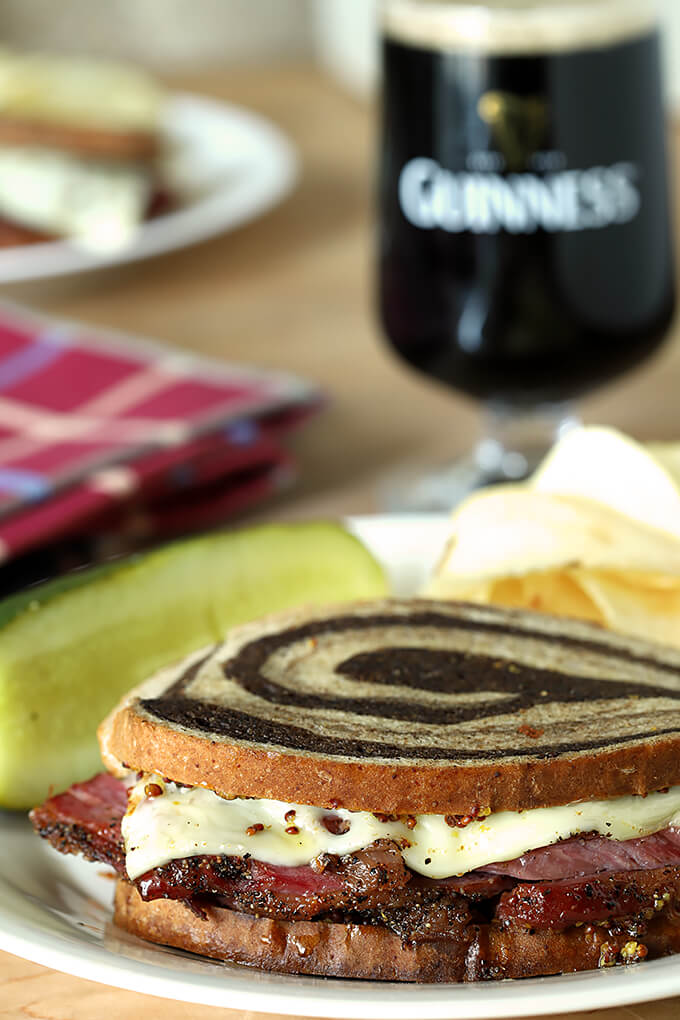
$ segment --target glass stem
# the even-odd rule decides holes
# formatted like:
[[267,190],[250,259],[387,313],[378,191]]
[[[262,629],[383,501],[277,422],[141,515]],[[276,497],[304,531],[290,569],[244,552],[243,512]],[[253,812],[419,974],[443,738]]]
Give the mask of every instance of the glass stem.
[[560,402],[527,407],[497,403],[488,403],[483,411],[481,436],[474,449],[474,461],[486,484],[523,479],[533,471],[552,445],[568,431],[581,424],[572,403]]

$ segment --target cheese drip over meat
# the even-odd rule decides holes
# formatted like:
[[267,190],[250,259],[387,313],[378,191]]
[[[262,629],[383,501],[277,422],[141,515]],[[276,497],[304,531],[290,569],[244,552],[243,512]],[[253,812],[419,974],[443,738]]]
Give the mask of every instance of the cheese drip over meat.
[[498,862],[513,860],[529,850],[547,846],[579,833],[595,832],[619,841],[646,836],[671,826],[680,826],[680,785],[667,792],[513,812],[500,812],[473,820],[461,828],[441,815],[423,814],[386,822],[373,813],[335,810],[262,799],[223,799],[207,789],[178,786],[157,776],[146,776],[131,788],[128,812],[122,822],[128,876],[133,879],[171,860],[201,855],[249,856],[276,866],[298,866],[308,864],[322,853],[342,855],[362,849],[378,839],[389,838],[401,846],[405,864],[415,872],[437,880],[461,874]]

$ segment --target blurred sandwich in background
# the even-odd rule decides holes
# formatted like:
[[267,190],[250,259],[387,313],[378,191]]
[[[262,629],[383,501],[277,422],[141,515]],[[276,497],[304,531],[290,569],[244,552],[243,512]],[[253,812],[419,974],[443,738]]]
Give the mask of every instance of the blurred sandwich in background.
[[86,58],[15,52],[0,47],[0,248],[59,238],[71,238],[96,250],[111,250],[128,244],[140,223],[169,205],[160,174],[160,118],[164,102],[164,91],[146,71],[116,63]]

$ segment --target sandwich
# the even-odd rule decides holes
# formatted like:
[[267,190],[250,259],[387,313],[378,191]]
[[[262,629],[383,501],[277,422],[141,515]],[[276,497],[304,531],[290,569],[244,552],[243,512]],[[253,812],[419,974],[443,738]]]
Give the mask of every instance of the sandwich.
[[143,219],[165,210],[169,203],[159,167],[159,128],[164,93],[147,72],[115,62],[65,56],[22,53],[0,47],[0,248],[68,236],[94,249],[113,249],[128,242]]
[[103,723],[98,733],[106,772],[51,799],[32,812],[33,826],[57,849],[107,863],[117,871],[115,922],[143,939],[225,961],[279,972],[400,981],[451,982],[524,977],[634,963],[680,950],[680,652],[576,622],[530,612],[421,599],[392,599],[279,615],[233,629],[222,645],[195,654],[134,689]]

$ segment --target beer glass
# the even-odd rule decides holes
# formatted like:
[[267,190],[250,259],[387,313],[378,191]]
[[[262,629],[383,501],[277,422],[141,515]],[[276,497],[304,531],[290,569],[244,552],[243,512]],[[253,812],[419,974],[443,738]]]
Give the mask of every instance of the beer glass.
[[504,0],[473,4],[425,0],[388,0],[382,6],[383,84],[381,158],[379,189],[379,303],[384,330],[393,348],[410,366],[484,403],[486,425],[471,458],[428,476],[400,478],[387,495],[392,508],[433,509],[450,507],[475,485],[527,475],[552,441],[576,420],[570,400],[641,362],[660,345],[674,310],[674,282],[658,28],[654,8],[641,0]]

